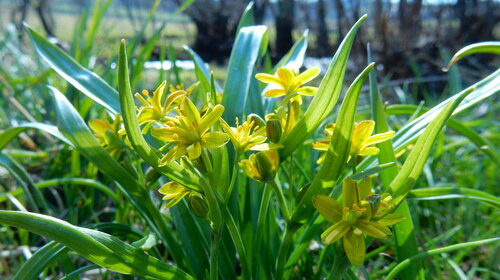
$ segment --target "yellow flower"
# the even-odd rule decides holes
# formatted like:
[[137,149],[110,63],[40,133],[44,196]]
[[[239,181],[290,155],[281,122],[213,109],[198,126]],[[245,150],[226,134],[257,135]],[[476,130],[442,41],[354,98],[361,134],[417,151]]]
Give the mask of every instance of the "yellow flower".
[[313,205],[324,218],[334,224],[321,234],[323,244],[331,244],[344,237],[343,241],[344,249],[348,258],[353,265],[359,266],[363,263],[366,249],[364,235],[365,234],[375,238],[385,238],[392,233],[388,227],[391,226],[403,220],[404,216],[397,214],[388,214],[394,209],[394,205],[389,204],[392,198],[389,194],[378,195],[371,193],[371,181],[367,179],[358,185],[356,182],[349,178],[343,181],[342,190],[342,197],[343,205],[341,205],[334,199],[323,195],[313,196]]
[[270,150],[268,151],[263,151],[256,154],[252,154],[248,159],[243,160],[239,162],[239,165],[248,177],[261,182],[268,182],[273,181],[275,177],[278,170],[279,164],[279,154],[275,151]]
[[[379,149],[373,145],[389,140],[395,135],[394,131],[388,131],[383,133],[372,135],[375,125],[375,121],[367,120],[355,124],[351,139],[350,152],[350,159],[356,158],[358,156],[376,155],[379,153]],[[335,124],[328,124],[324,131],[328,136],[313,144],[313,148],[320,151],[327,151],[330,144],[332,135],[335,128]],[[318,164],[322,162],[324,155],[318,159]]]
[[229,139],[228,135],[222,132],[207,132],[213,125],[218,122],[223,113],[224,109],[223,105],[216,105],[212,110],[208,109],[202,117],[198,110],[189,98],[185,97],[181,100],[180,108],[177,109],[178,115],[166,123],[166,127],[152,129],[152,136],[160,140],[167,141],[171,145],[175,144],[161,160],[160,164],[164,165],[181,157],[187,154],[190,160],[197,159],[201,154],[203,148],[217,148],[226,144]]
[[278,144],[274,144],[264,143],[267,139],[266,134],[266,127],[263,120],[260,121],[261,125],[257,124],[255,119],[259,116],[249,115],[246,120],[246,121],[239,125],[239,121],[236,117],[236,127],[231,127],[221,118],[221,125],[224,131],[228,134],[231,141],[237,153],[239,154],[249,150],[256,151],[261,151],[280,148],[282,145]]
[[123,150],[127,148],[126,139],[126,135],[118,132],[122,129],[122,121],[120,115],[116,113],[114,123],[110,123],[106,121],[97,119],[91,120],[89,122],[89,126],[95,135],[100,144],[109,152],[111,156],[118,159]]
[[169,182],[161,187],[159,190],[160,193],[164,195],[163,200],[170,200],[164,207],[169,208],[175,205],[179,202],[181,201],[181,199],[192,192],[192,190],[182,185],[175,182]]
[[162,105],[162,98],[164,94],[165,88],[167,83],[164,80],[160,85],[153,93],[152,98],[147,90],[143,90],[142,95],[136,92],[135,96],[139,99],[142,104],[139,108],[138,116],[138,120],[140,125],[145,125],[142,132],[146,134],[152,124],[156,122],[165,123],[170,119],[167,116],[172,110],[176,108],[184,96],[190,95],[188,91],[180,90],[175,91],[169,94]]
[[276,74],[274,75],[263,73],[256,74],[255,78],[262,82],[274,85],[275,87],[264,92],[264,96],[271,97],[278,97],[286,95],[296,94],[310,96],[314,95],[318,89],[316,87],[304,86],[302,85],[310,81],[320,74],[320,69],[316,67],[311,68],[300,74],[293,70],[286,67],[282,67],[278,69]]

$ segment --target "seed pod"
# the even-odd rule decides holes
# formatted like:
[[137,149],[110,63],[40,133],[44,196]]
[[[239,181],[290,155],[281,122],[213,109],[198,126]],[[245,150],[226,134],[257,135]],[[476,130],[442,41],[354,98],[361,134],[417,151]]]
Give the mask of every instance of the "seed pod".
[[266,123],[266,130],[267,136],[270,142],[273,143],[279,143],[281,139],[282,134],[282,130],[281,123],[279,119],[268,119]]
[[198,195],[190,195],[189,198],[189,207],[192,213],[201,218],[206,218],[208,215],[209,211],[209,207],[208,205],[202,197]]

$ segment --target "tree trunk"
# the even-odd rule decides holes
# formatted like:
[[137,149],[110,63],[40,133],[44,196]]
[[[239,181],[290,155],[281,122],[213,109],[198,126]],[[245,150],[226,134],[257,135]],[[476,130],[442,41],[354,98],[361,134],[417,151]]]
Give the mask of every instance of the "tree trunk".
[[293,38],[292,34],[294,26],[294,8],[295,0],[278,0],[278,10],[277,15],[275,20],[276,30],[276,44],[275,55],[280,58],[288,52],[293,45]]
[[325,0],[318,0],[317,6],[318,30],[317,46],[318,56],[326,56],[330,55],[331,51],[331,47],[326,19],[326,13]]

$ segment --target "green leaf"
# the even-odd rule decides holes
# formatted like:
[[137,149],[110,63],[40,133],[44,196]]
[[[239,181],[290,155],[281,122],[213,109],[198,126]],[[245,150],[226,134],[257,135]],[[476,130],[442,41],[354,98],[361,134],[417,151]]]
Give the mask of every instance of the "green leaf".
[[396,201],[401,201],[412,188],[423,169],[431,150],[432,146],[445,124],[451,116],[453,112],[469,93],[470,94],[475,88],[470,88],[453,99],[438,113],[434,120],[430,123],[421,136],[420,136],[398,174],[390,184],[389,189]]
[[310,105],[302,117],[294,127],[290,133],[283,141],[284,148],[280,150],[280,154],[281,158],[285,158],[290,155],[293,151],[312,135],[317,128],[331,112],[336,104],[341,92],[349,54],[356,34],[362,23],[368,17],[364,14],[351,29],[342,42],[332,60],[325,76],[320,84],[319,88]]
[[175,13],[178,14],[182,13],[183,12],[191,6],[196,0],[184,0],[180,6],[178,8]]
[[120,111],[118,100],[118,92],[97,75],[82,66],[67,54],[41,36],[26,25],[24,26],[31,38],[37,52],[49,65],[53,69],[68,82],[90,98],[104,107],[109,111],[114,114]]
[[308,30],[305,30],[303,34],[300,39],[296,41],[292,47],[280,60],[273,68],[273,72],[275,73],[279,67],[289,67],[299,69],[303,64],[304,59],[308,44]]
[[[52,179],[34,183],[34,186],[38,189],[46,188],[52,186],[65,184],[69,184],[74,186],[78,186],[78,185],[90,187],[98,189],[111,198],[118,204],[120,200],[117,194],[107,186],[97,181],[91,179],[81,178],[60,178],[58,179]],[[13,196],[17,196],[24,193],[24,189],[17,189],[6,193],[0,194],[0,203],[1,203],[7,200],[7,193]]]
[[0,223],[24,229],[56,241],[66,246],[80,255],[97,264],[107,269],[121,273],[160,279],[191,279],[193,278],[181,270],[165,263],[124,242],[113,236],[102,232],[72,225],[66,222],[49,216],[27,212],[9,211],[0,210]]
[[15,127],[10,128],[0,133],[0,150],[4,148],[9,142],[19,134],[29,128],[33,128],[46,132],[55,137],[61,140],[67,144],[72,145],[70,141],[63,136],[59,131],[57,127],[53,125],[42,123],[37,123],[31,122],[33,123],[24,123],[19,125]]
[[12,279],[15,280],[34,279],[38,279],[40,273],[58,257],[69,250],[63,245],[53,241],[51,241],[38,250],[19,268],[15,274]]
[[4,154],[0,150],[0,165],[7,169],[14,178],[22,189],[30,205],[35,211],[39,212],[48,213],[48,207],[46,202],[43,196],[39,190],[34,185],[34,183],[30,176],[27,172],[19,163],[9,156]]
[[471,248],[484,245],[495,242],[500,241],[500,238],[490,238],[492,239],[487,239],[475,241],[456,244],[444,247],[431,250],[424,252],[405,260],[401,262],[395,267],[394,267],[386,277],[385,280],[390,280],[395,278],[399,273],[401,271],[410,264],[415,261],[427,257],[445,253],[454,251],[458,250],[462,250],[467,248]]
[[[394,226],[394,238],[396,245],[396,255],[399,260],[408,258],[416,255],[419,251],[415,235],[415,231],[413,222],[407,202],[403,201],[395,212],[406,217],[403,221]],[[377,134],[386,132],[390,130],[387,122],[382,99],[379,92],[375,71],[370,72],[370,100],[372,112],[372,117],[375,122],[375,133]],[[385,164],[396,161],[392,140],[376,144],[380,151],[377,157],[379,164]],[[421,262],[417,261],[412,263],[408,268],[403,271],[403,277],[410,279],[424,279],[424,273]],[[396,165],[385,169],[380,172],[380,178],[386,190],[398,173],[398,168]],[[371,50],[368,44],[368,62],[371,62]]]
[[[200,82],[200,89],[203,95],[207,93],[211,91],[211,81],[210,83],[211,78],[210,71],[207,65],[199,55],[193,50],[187,46],[184,46],[184,49],[190,54],[192,59],[195,66],[195,72],[197,80]],[[222,87],[214,80],[215,90],[218,92],[222,92]]]
[[500,199],[495,196],[488,193],[473,189],[466,188],[450,187],[439,187],[435,188],[426,188],[411,190],[406,198],[410,198],[418,200],[438,200],[443,199],[466,198],[476,200],[493,206],[500,209]]
[[254,15],[253,10],[254,2],[252,1],[248,3],[248,4],[245,8],[238,24],[238,26],[236,30],[236,34],[238,34],[241,28],[254,25]]
[[256,78],[253,77],[255,63],[267,44],[267,27],[263,26],[250,26],[241,28],[236,38],[230,58],[227,70],[228,74],[222,97],[222,104],[225,108],[224,115],[224,119],[230,124],[234,124],[235,118],[238,117],[242,119],[243,114],[250,112],[245,112],[246,105],[249,94],[251,80]]
[[[494,162],[498,165],[500,165],[500,157],[493,144],[485,138],[480,135],[470,128],[465,125],[461,122],[454,119],[449,119],[447,125],[450,128],[454,130],[470,140],[471,142],[475,144],[478,149],[483,152]],[[385,111],[388,115],[411,115],[419,110],[426,113],[429,109],[413,105],[391,105],[386,108]]]
[[363,170],[363,171],[357,173],[350,176],[352,180],[360,180],[371,175],[378,173],[382,173],[382,171],[388,168],[394,167],[397,164],[394,162],[391,162],[387,163],[381,164],[375,167]]
[[482,42],[469,45],[459,50],[452,58],[448,64],[446,69],[445,70],[449,69],[451,66],[460,60],[467,56],[476,54],[485,53],[491,54],[500,55],[500,42],[498,41],[491,41],[487,42]]
[[365,68],[358,76],[348,90],[339,112],[336,122],[336,127],[333,132],[332,138],[328,151],[326,152],[325,159],[310,186],[298,203],[297,207],[292,216],[292,221],[302,222],[310,218],[312,208],[312,196],[320,194],[326,194],[334,185],[339,178],[346,165],[348,159],[356,109],[359,96],[362,86],[374,64],[372,63]]

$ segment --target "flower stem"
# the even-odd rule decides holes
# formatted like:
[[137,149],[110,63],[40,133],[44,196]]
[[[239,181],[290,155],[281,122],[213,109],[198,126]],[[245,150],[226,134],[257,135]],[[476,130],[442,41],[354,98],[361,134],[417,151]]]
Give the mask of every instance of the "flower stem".
[[276,264],[276,275],[275,279],[282,279],[285,267],[284,267],[287,260],[287,257],[293,242],[293,236],[295,233],[300,227],[301,226],[294,226],[294,224],[293,224],[288,223],[286,228],[282,239],[283,241],[281,244],[278,254],[278,258]]
[[240,157],[240,153],[236,153],[234,162],[233,167],[230,183],[228,187],[227,191],[225,194],[224,201],[224,205],[228,205],[227,204],[230,198],[236,182],[236,180],[238,176],[238,161]]
[[286,204],[285,198],[282,190],[277,184],[274,180],[269,182],[269,186],[270,184],[274,190],[276,194],[278,199],[278,203],[280,207],[282,214],[287,222],[290,220],[290,214],[288,208]]
[[218,278],[218,254],[220,239],[220,229],[213,231],[213,236],[211,245],[210,256],[210,279],[213,280],[217,280]]
[[[270,199],[272,190],[270,186],[264,185],[264,192],[262,196],[257,223],[256,236],[255,240],[254,249],[256,255],[260,254],[262,234],[264,230],[263,228],[268,209]],[[263,258],[254,258],[253,268],[254,274],[254,278],[257,278],[257,270],[256,268],[259,264],[259,260]]]

